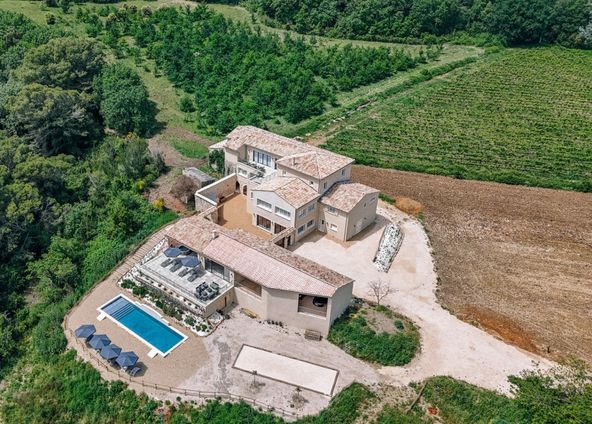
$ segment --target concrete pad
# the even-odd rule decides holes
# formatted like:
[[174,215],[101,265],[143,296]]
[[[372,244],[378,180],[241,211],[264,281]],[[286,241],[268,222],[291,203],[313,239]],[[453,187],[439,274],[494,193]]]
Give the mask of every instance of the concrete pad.
[[247,345],[243,345],[235,361],[234,368],[251,373],[255,370],[258,375],[323,394],[331,396],[338,374],[337,370],[321,366],[301,360],[278,354],[272,352]]

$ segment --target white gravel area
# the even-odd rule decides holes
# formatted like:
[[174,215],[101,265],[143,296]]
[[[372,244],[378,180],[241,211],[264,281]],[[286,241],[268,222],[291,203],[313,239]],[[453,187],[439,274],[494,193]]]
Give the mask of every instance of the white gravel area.
[[250,346],[244,344],[234,364],[234,368],[261,376],[302,388],[327,395],[331,395],[338,374],[337,370],[321,366],[311,363]]
[[[295,245],[293,249],[296,253],[321,263],[354,279],[354,295],[372,301],[368,283],[379,278],[389,283],[393,291],[382,301],[413,320],[420,328],[422,351],[411,363],[403,367],[382,367],[378,370],[384,382],[390,384],[406,384],[433,376],[447,375],[489,389],[509,394],[510,386],[507,377],[535,367],[546,368],[553,366],[552,362],[508,344],[474,326],[460,320],[441,307],[436,298],[437,280],[428,239],[420,222],[404,213],[381,202],[377,224],[362,234],[360,240],[344,243],[337,242],[328,237],[316,234]],[[390,220],[398,223],[404,233],[403,243],[388,273],[378,271],[372,262],[383,228]]]

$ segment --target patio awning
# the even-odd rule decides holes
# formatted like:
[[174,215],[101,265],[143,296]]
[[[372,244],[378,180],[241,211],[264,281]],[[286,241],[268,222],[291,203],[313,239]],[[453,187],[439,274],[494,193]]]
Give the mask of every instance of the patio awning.
[[104,333],[99,335],[95,335],[90,339],[89,344],[92,348],[97,349],[101,349],[106,346],[108,346],[111,342],[111,341],[108,336],[107,337]]
[[120,354],[122,350],[120,347],[114,344],[109,344],[111,345],[106,346],[101,349],[100,354],[104,359],[110,360],[118,357]]
[[84,324],[86,325],[82,325],[76,329],[74,333],[77,338],[82,338],[86,339],[93,335],[96,331],[96,327],[94,325],[90,324]]
[[180,255],[181,254],[181,250],[179,248],[175,247],[168,247],[164,252],[165,256],[170,257],[176,257]]
[[119,355],[116,360],[116,363],[123,368],[126,368],[135,365],[138,360],[138,357],[134,352],[130,351],[128,352],[124,352]]

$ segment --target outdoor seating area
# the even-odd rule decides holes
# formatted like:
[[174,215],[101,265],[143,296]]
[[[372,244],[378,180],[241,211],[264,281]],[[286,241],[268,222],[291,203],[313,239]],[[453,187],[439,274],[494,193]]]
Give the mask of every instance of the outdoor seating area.
[[166,248],[163,252],[154,258],[142,264],[138,268],[139,273],[135,277],[137,281],[151,286],[166,294],[196,305],[198,309],[207,307],[219,297],[232,288],[232,283],[224,279],[223,270],[221,274],[217,269],[213,271],[203,265],[196,253],[182,246]]
[[196,297],[203,301],[208,301],[218,296],[220,288],[219,284],[213,281],[209,282],[209,283],[204,281],[196,288],[195,293]]
[[87,345],[93,349],[114,368],[123,370],[133,377],[137,375],[142,369],[138,362],[139,356],[132,351],[122,352],[122,348],[112,343],[109,337],[104,334],[96,334],[96,329],[94,325],[90,324],[84,324],[77,328],[74,333],[76,337],[85,341]]

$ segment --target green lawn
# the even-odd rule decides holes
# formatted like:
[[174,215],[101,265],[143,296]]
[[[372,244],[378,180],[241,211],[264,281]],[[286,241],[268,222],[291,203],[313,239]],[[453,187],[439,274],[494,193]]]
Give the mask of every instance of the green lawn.
[[592,52],[554,47],[531,49],[513,49],[492,55],[468,68],[456,71],[441,80],[425,84],[378,102],[361,112],[354,114],[327,133],[329,149],[354,157],[360,163],[382,167],[441,174],[462,178],[488,180],[528,185],[588,191],[592,190],[592,72]]
[[173,138],[168,141],[176,150],[184,156],[189,158],[193,158],[200,159],[205,158],[208,154],[208,148],[201,144],[195,141],[178,138]]

